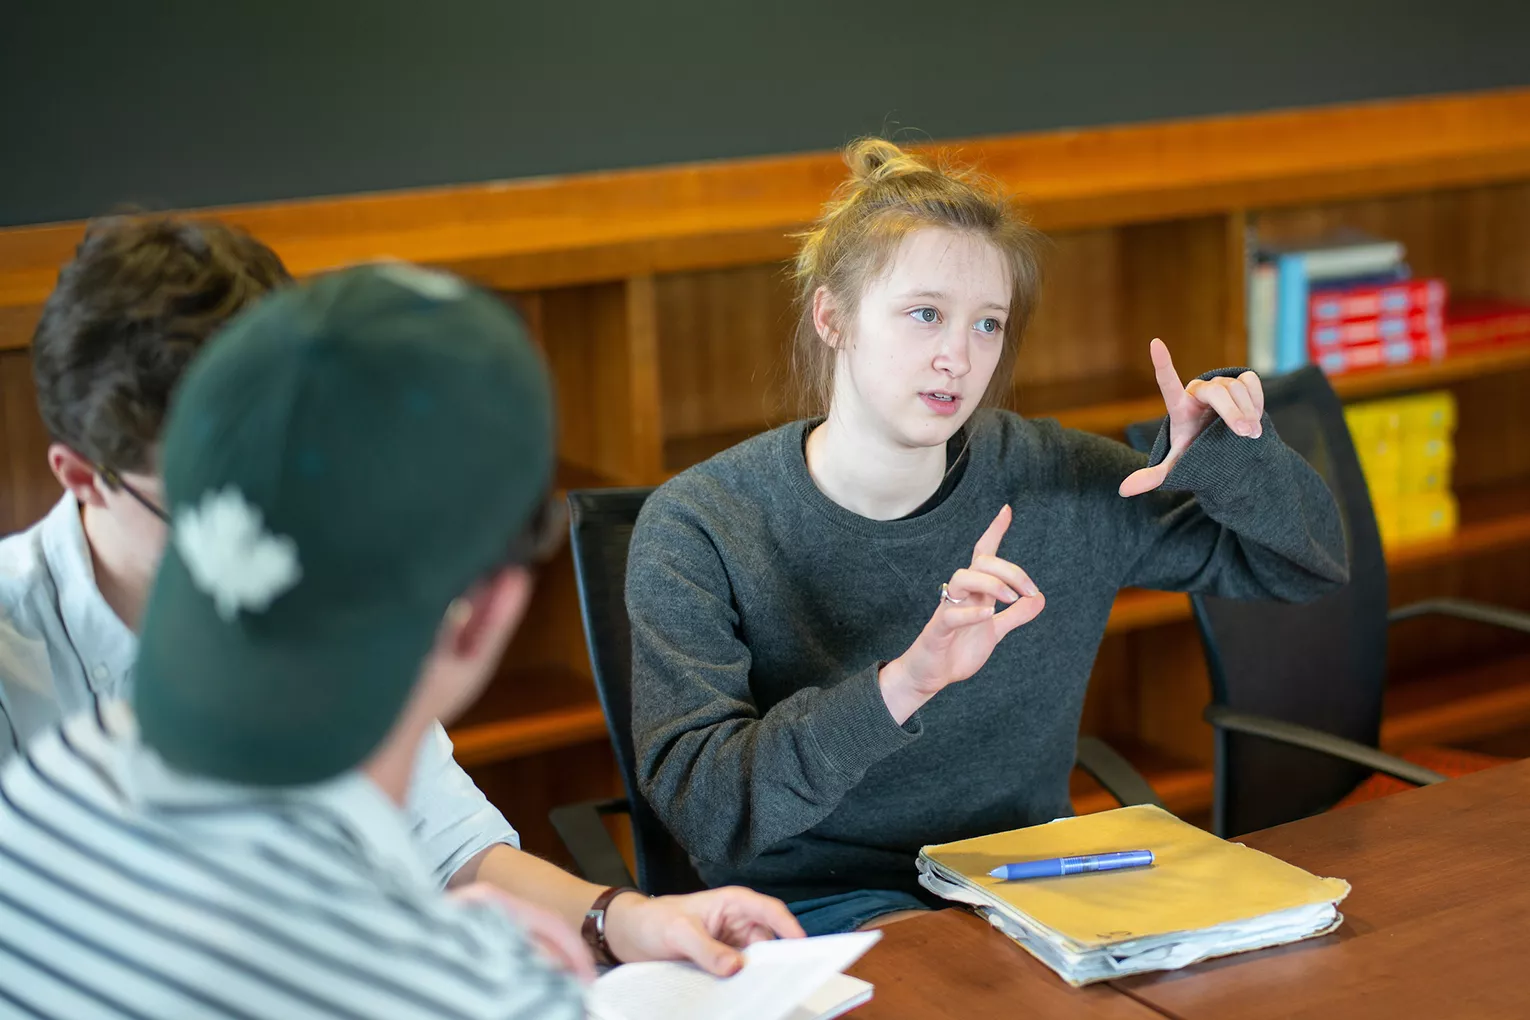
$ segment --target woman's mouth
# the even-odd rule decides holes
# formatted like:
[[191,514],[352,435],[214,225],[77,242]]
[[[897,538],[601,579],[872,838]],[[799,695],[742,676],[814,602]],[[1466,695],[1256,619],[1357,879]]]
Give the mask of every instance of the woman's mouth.
[[953,415],[959,410],[961,403],[961,398],[957,395],[942,391],[928,391],[920,393],[921,400],[934,412],[941,415]]

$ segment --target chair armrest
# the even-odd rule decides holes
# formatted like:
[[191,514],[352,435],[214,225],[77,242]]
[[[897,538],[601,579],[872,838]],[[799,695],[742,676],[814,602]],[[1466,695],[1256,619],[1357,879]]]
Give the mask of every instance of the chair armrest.
[[1097,781],[1120,803],[1125,806],[1146,804],[1163,808],[1164,804],[1144,777],[1132,766],[1128,760],[1107,744],[1095,737],[1081,736],[1077,743],[1076,764]]
[[601,820],[602,815],[629,812],[629,805],[625,798],[582,802],[553,808],[549,813],[549,820],[572,857],[579,874],[586,880],[603,887],[636,886],[624,859]]
[[1420,786],[1444,782],[1445,777],[1434,771],[1380,751],[1375,748],[1308,727],[1276,719],[1234,711],[1212,704],[1204,713],[1205,720],[1218,728],[1260,737],[1326,754]]
[[1437,598],[1410,604],[1391,611],[1388,617],[1389,624],[1429,615],[1443,615],[1492,625],[1530,634],[1530,614],[1508,608],[1453,598]]

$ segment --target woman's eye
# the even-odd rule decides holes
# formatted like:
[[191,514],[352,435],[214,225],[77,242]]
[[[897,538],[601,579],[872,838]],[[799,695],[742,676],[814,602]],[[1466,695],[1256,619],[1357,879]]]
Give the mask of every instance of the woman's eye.
[[933,307],[922,307],[912,310],[909,314],[917,321],[922,323],[931,324],[939,322],[939,313]]
[[978,321],[976,328],[981,332],[988,334],[996,334],[1002,331],[1003,327],[1001,322],[995,318],[990,317]]

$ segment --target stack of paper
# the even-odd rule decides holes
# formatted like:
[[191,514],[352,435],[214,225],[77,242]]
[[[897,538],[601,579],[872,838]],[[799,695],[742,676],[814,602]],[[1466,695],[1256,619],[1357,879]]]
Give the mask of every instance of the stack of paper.
[[622,965],[599,977],[587,996],[588,1015],[594,1020],[830,1020],[871,999],[873,987],[868,983],[841,973],[882,936],[878,930],[847,934],[761,942],[744,949],[745,967],[731,978],[717,979],[688,963],[650,962]]
[[[1152,806],[1134,806],[923,849],[918,860],[921,884],[940,897],[972,905],[994,925],[1074,986],[1147,971],[1177,969],[1201,960],[1313,937],[1334,930],[1343,920],[1336,906],[1350,891],[1347,881],[1319,878],[1268,855],[1220,839]],[[1008,882],[992,878],[987,873],[1005,863],[1141,849],[1152,850],[1156,863],[1147,868]]]

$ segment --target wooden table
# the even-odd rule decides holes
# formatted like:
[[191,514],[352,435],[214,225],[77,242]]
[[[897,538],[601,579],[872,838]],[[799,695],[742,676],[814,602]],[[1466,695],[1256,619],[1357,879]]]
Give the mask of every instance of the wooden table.
[[1075,990],[973,914],[950,909],[886,926],[883,940],[850,973],[876,984],[874,1001],[851,1014],[858,1020],[909,1020],[1003,1016],[1202,1020],[1206,1018],[1473,1018],[1530,1018],[1530,925],[1530,760],[1278,827],[1239,840],[1321,875],[1346,878],[1354,889],[1341,907],[1346,919],[1338,931],[1321,939],[1214,961],[1180,970]]
[[1210,1018],[1353,1018],[1466,1017],[1476,1020],[1530,1017],[1530,806],[1530,761],[1524,761],[1267,830],[1240,841],[1321,875],[1347,878],[1354,890],[1340,907],[1346,919],[1339,931],[1321,939],[1194,966],[1183,971],[1138,977],[1115,983],[1119,989],[1179,1020]]
[[895,922],[883,927],[884,937],[849,973],[876,985],[872,1001],[849,1014],[855,1020],[963,1020],[1016,1017],[1038,1020],[1067,1017],[1082,1020],[1160,1020],[1160,1014],[1105,984],[1075,990],[981,918],[962,910],[950,909]]

